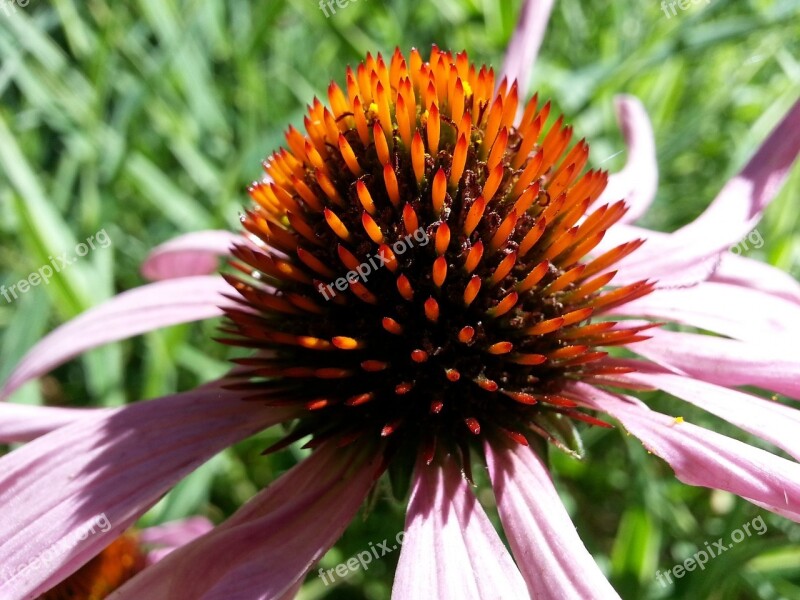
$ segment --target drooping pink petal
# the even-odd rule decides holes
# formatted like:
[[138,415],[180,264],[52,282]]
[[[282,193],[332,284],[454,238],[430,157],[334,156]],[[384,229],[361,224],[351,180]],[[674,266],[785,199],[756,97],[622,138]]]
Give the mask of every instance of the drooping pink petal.
[[[773,130],[765,141],[739,174],[730,180],[704,213],[692,223],[686,226],[682,231],[690,231],[696,239],[703,234],[723,230],[728,226],[735,228],[745,224],[742,234],[749,232],[749,223],[759,216],[777,194],[800,152],[800,101],[797,101]],[[733,237],[727,236],[724,247],[739,240],[740,236]]]
[[[621,244],[638,239],[646,239],[650,244],[650,240],[663,241],[671,234],[648,229],[627,223],[617,223],[608,229],[604,237],[590,253],[593,256],[601,254]],[[657,273],[650,276],[661,278],[661,273]]]
[[663,243],[649,243],[619,264],[621,272],[626,272],[629,277],[639,278],[650,277],[656,272],[671,270],[678,272],[715,257],[738,243],[754,228],[763,211],[778,193],[800,151],[800,101],[797,101],[742,170],[726,184],[712,203],[696,220],[668,236]]
[[651,122],[642,103],[634,96],[622,95],[615,98],[617,116],[627,147],[627,160],[623,169],[609,177],[608,185],[597,201],[599,205],[610,203],[625,199],[630,208],[621,221],[622,223],[635,221],[645,213],[655,197],[658,180],[658,169],[654,134]]
[[177,548],[173,547],[168,547],[166,548],[161,548],[153,549],[147,552],[146,559],[146,566],[151,566],[159,562],[174,551]]
[[725,388],[718,385],[667,372],[638,372],[625,375],[622,379],[652,386],[697,406],[784,450],[796,459],[800,459],[800,412],[776,401],[766,400],[750,394]]
[[[664,265],[657,269],[655,267],[644,277],[656,279],[658,288],[669,288],[688,287],[707,280],[761,291],[795,303],[800,303],[800,284],[787,273],[771,265],[740,255],[741,249],[732,245],[731,251],[714,256],[683,269],[676,270]],[[664,243],[670,234],[650,230],[624,223],[620,223],[611,227],[593,252],[594,257],[621,244],[638,239],[647,240],[645,245]],[[623,269],[619,271],[614,279],[615,285],[627,285],[642,279],[642,270],[637,268],[629,273]],[[740,244],[752,247],[753,243],[745,237]],[[614,270],[619,269],[619,265],[613,265]]]
[[530,447],[518,445],[514,448],[487,443],[484,450],[502,523],[511,548],[527,584],[530,597],[546,600],[582,600],[620,598],[603,575],[581,540],[554,486],[546,466]]
[[737,255],[733,253],[723,254],[715,272],[711,276],[709,281],[713,281],[741,287],[757,289],[763,292],[769,293],[800,305],[800,283],[784,271],[773,266],[747,257]]
[[221,306],[234,304],[221,294],[232,292],[232,288],[219,276],[197,276],[150,284],[121,293],[104,303],[85,312],[47,335],[29,350],[11,374],[0,392],[0,398],[6,397],[25,383],[42,375],[81,353],[104,344],[124,339],[163,327],[215,317],[222,314]]
[[113,598],[126,599],[170,600],[179,597],[213,599],[246,598],[277,599],[286,595],[335,542],[356,514],[368,491],[380,474],[382,465],[380,456],[369,456],[357,449],[344,449],[324,445],[253,498],[228,520],[206,535],[172,553],[157,564],[138,575],[119,590]]
[[515,79],[518,83],[520,95],[525,98],[535,62],[546,31],[553,5],[553,0],[525,0],[517,25],[507,48],[499,81],[506,77],[510,85]]
[[583,383],[573,385],[574,397],[590,407],[615,417],[653,453],[666,461],[673,469],[678,479],[687,484],[729,491],[792,520],[800,521],[800,464],[788,460],[715,432],[651,410],[633,398],[623,399]]
[[232,245],[243,240],[242,236],[223,230],[210,230],[189,233],[179,236],[158,246],[151,251],[141,266],[141,272],[144,277],[152,281],[171,279],[181,277],[212,274],[218,269],[220,257],[228,254]]
[[168,522],[160,525],[152,526],[142,530],[139,535],[139,540],[144,544],[156,546],[182,546],[207,533],[213,529],[213,523],[205,517],[196,516],[180,520]]
[[747,342],[712,336],[688,333],[680,333],[658,329],[647,331],[651,339],[639,342],[630,347],[634,352],[676,372],[728,387],[750,385],[769,390],[800,400],[800,359],[795,358],[797,353],[790,344],[783,348],[766,337],[761,343]]
[[[646,271],[639,266],[628,267],[626,263],[633,258],[627,258],[610,267],[606,271],[612,270],[617,271],[613,284],[621,286],[632,284],[643,279],[652,279],[658,281],[657,288],[683,288],[693,286],[710,279],[719,265],[720,255],[714,255],[706,259],[680,269],[675,269],[668,265],[654,266]],[[644,240],[644,246],[633,254],[641,253],[644,248],[657,247],[665,247],[670,234],[646,229],[626,223],[618,223],[606,230],[604,237],[591,253],[593,258],[622,244],[638,240]]]
[[525,584],[517,567],[479,503],[454,464],[450,462],[443,467],[418,464],[414,477],[413,489],[407,513],[403,544],[392,592],[392,600],[415,600],[423,598],[435,598],[441,600],[500,598],[512,600],[527,598]]
[[686,288],[657,289],[650,294],[626,304],[613,308],[605,314],[612,316],[642,316],[679,323],[708,330],[738,339],[758,343],[768,340],[772,343],[785,344],[796,337],[800,323],[800,305],[760,291],[721,283],[706,282]]
[[[3,518],[0,522],[0,569],[6,570],[0,580],[0,598],[33,597],[49,589],[72,573],[115,539],[179,480],[219,451],[252,434],[291,416],[288,411],[265,407],[256,402],[243,402],[236,393],[223,390],[214,384],[189,392],[102,411],[51,432],[0,458],[0,504],[3,508]],[[111,525],[99,531],[97,526],[100,516]],[[94,523],[96,531],[88,533]]]
[[76,409],[29,405],[7,402],[0,402],[0,443],[26,442],[64,426],[90,417],[104,409]]
[[195,540],[213,529],[213,523],[205,517],[195,516],[146,528],[139,533],[139,542],[147,548],[147,564],[152,565],[161,560],[174,550]]

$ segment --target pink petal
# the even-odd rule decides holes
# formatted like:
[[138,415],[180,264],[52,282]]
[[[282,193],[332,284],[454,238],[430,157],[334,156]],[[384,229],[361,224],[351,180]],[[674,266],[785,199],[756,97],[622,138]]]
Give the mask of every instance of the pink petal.
[[215,317],[222,314],[221,306],[233,304],[221,294],[233,292],[232,288],[220,276],[198,276],[150,284],[121,293],[104,303],[85,312],[47,335],[28,351],[14,370],[0,392],[0,398],[6,397],[25,383],[42,375],[81,353],[104,344],[124,339],[163,327]]
[[244,241],[241,236],[224,230],[207,230],[182,235],[160,245],[151,251],[141,266],[141,272],[144,277],[152,281],[199,275],[208,275],[217,271],[220,257],[228,254],[233,243]]
[[74,409],[20,404],[8,402],[0,402],[0,443],[26,442],[66,425],[82,420],[98,413],[101,409]]
[[518,83],[520,95],[525,98],[529,86],[530,78],[537,55],[546,31],[553,5],[553,0],[525,0],[518,23],[507,48],[500,79],[507,78],[509,86],[515,79]]
[[672,417],[653,411],[634,399],[623,399],[588,385],[580,383],[574,385],[575,396],[590,407],[604,412],[616,418],[652,452],[666,461],[673,469],[678,479],[687,484],[728,491],[796,521],[800,521],[800,464],[779,457],[739,441],[686,422],[679,423]]
[[[277,422],[290,418],[291,414],[240,400],[237,394],[209,385],[193,391],[98,412],[91,416],[53,431],[0,458],[0,504],[3,508],[3,518],[0,522],[0,566],[10,578],[0,577],[0,598],[12,598],[35,596],[49,589],[79,568],[125,530],[179,480],[222,449]],[[105,531],[98,530],[72,547],[72,542],[101,516],[111,524]]]
[[648,331],[649,340],[641,341],[631,346],[631,350],[651,360],[676,372],[728,387],[750,385],[779,393],[800,400],[800,361],[793,357],[797,354],[792,346],[778,347],[767,338],[760,344],[704,335],[654,329]]
[[658,179],[658,169],[654,134],[651,122],[642,103],[634,96],[621,95],[615,98],[617,115],[627,147],[627,162],[622,170],[610,176],[608,185],[597,201],[598,205],[615,202],[622,199],[626,199],[629,209],[621,222],[632,222],[642,216],[650,206],[656,194]]
[[184,545],[214,529],[213,523],[205,517],[196,516],[177,521],[173,521],[159,525],[146,528],[140,532],[139,538],[142,543],[154,546],[168,546],[175,547]]
[[[761,291],[795,303],[800,303],[800,284],[787,273],[770,265],[738,254],[735,245],[731,251],[713,257],[681,270],[674,270],[668,266],[648,272],[645,277],[658,280],[657,288],[688,287],[707,280]],[[663,244],[672,235],[646,229],[627,224],[616,224],[607,231],[603,239],[592,254],[596,256],[626,242],[638,239],[647,239],[646,246],[652,243]],[[614,279],[615,285],[627,285],[639,280],[642,273],[638,268],[630,272],[622,268]],[[741,244],[749,243],[745,237]],[[614,265],[612,269],[617,270],[620,265]]]
[[629,242],[638,239],[655,240],[661,242],[667,239],[670,234],[652,230],[625,223],[617,223],[609,228],[606,234],[591,253],[593,255],[599,255],[623,243]]
[[704,282],[691,287],[672,289],[657,289],[649,295],[612,309],[606,314],[610,316],[640,316],[675,322],[712,331],[741,340],[759,343],[769,342],[784,345],[797,337],[797,328],[800,323],[800,305],[760,291],[719,283]]
[[146,566],[151,566],[159,562],[175,550],[176,548],[168,547],[170,548],[161,548],[148,551],[146,557]]
[[153,600],[180,598],[278,598],[290,592],[309,570],[336,541],[353,518],[382,469],[380,455],[370,457],[356,449],[344,449],[324,445],[253,498],[233,516],[213,531],[176,551],[123,586],[114,597]]
[[592,252],[590,256],[595,257],[624,243],[636,240],[645,240],[645,244],[629,257],[610,267],[606,271],[615,270],[617,274],[614,279],[614,285],[628,285],[644,279],[653,279],[658,281],[657,288],[683,288],[693,286],[710,279],[719,265],[721,255],[714,255],[706,259],[677,270],[670,265],[660,265],[657,269],[655,266],[645,272],[641,267],[630,263],[637,260],[637,255],[648,247],[661,248],[666,247],[670,234],[651,230],[624,223],[617,223],[607,230],[605,236]]
[[717,269],[710,277],[710,281],[743,287],[756,289],[777,296],[800,305],[800,283],[787,273],[771,265],[746,257],[737,255],[733,253],[726,253],[722,257]]
[[715,384],[693,379],[670,373],[652,372],[639,372],[625,375],[623,379],[652,386],[695,405],[784,450],[796,459],[800,459],[800,438],[797,434],[800,430],[800,412],[776,401],[766,400],[753,395],[721,387]]
[[800,151],[800,102],[797,102],[772,132],[741,172],[727,183],[705,212],[693,222],[670,235],[664,243],[650,243],[619,264],[628,277],[639,278],[653,277],[655,273],[672,270],[678,272],[708,260],[735,245],[752,230],[766,207],[778,193]]
[[434,598],[441,600],[499,598],[512,600],[527,598],[525,584],[519,571],[488,518],[456,467],[452,462],[442,467],[419,464],[415,472],[413,489],[407,513],[403,544],[392,593],[392,600],[412,600]]
[[204,517],[191,517],[180,521],[175,521],[147,528],[140,532],[138,540],[149,548],[146,555],[147,565],[150,566],[160,561],[173,551],[207,533],[213,529],[213,523]]
[[530,597],[555,600],[566,599],[582,600],[620,598],[603,575],[581,540],[554,486],[546,466],[531,448],[519,445],[512,448],[486,443],[485,450],[488,467],[502,523],[514,555],[526,581]]

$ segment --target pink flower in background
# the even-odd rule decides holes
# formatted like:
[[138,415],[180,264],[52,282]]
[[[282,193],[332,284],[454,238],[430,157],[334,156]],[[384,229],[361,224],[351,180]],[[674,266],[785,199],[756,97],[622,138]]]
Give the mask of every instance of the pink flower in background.
[[[199,516],[179,521],[175,521],[144,529],[127,531],[107,545],[100,553],[55,587],[41,596],[39,600],[61,600],[75,598],[86,600],[96,600],[104,598],[127,581],[148,567],[153,565],[173,551],[211,530],[214,526],[206,519]],[[44,552],[35,560],[23,566],[30,569],[46,568],[60,550],[56,547]],[[111,525],[104,515],[99,515],[85,531],[86,535],[103,535]],[[76,541],[80,544],[80,536]]]
[[[373,58],[348,71],[345,88],[331,84],[328,108],[317,100],[306,118],[307,135],[289,128],[287,146],[268,161],[266,178],[250,187],[254,204],[243,219],[244,237],[209,231],[184,236],[155,250],[142,271],[159,281],[121,294],[50,333],[24,357],[4,386],[4,395],[90,348],[169,325],[226,315],[225,342],[254,349],[227,377],[188,392],[113,409],[57,409],[0,403],[0,441],[29,441],[0,460],[0,564],[21,564],[66,537],[93,514],[107,514],[115,536],[121,534],[179,480],[223,448],[277,423],[293,426],[281,446],[308,437],[312,453],[218,526],[135,575],[114,598],[290,598],[309,570],[340,537],[376,481],[387,469],[412,480],[405,532],[393,598],[617,598],[584,546],[559,499],[539,450],[543,439],[570,452],[569,433],[575,420],[606,427],[587,410],[614,417],[689,484],[726,490],[790,519],[800,520],[800,465],[766,451],[656,411],[619,390],[656,388],[710,412],[798,458],[797,410],[734,388],[749,385],[800,400],[800,365],[789,348],[800,319],[800,286],[783,272],[727,251],[754,227],[800,152],[800,104],[795,104],[753,157],[696,221],[669,235],[630,226],[654,199],[657,175],[653,134],[639,101],[622,96],[616,105],[628,147],[628,164],[616,175],[585,169],[589,149],[583,140],[569,148],[572,132],[560,119],[548,129],[549,104],[519,105],[552,5],[528,1],[512,41],[499,85],[491,71],[434,48],[426,63],[418,52]],[[53,588],[103,549],[108,541],[95,535],[64,554],[50,570],[25,571],[0,583],[3,597],[31,597]],[[473,460],[485,460],[510,551],[506,549],[467,482]],[[599,347],[627,345],[642,359],[612,360]],[[668,321],[720,334],[681,333],[653,328]],[[211,275],[220,255],[230,258],[226,276]],[[345,279],[328,301],[318,286]],[[413,245],[407,237],[422,226],[429,241]]]

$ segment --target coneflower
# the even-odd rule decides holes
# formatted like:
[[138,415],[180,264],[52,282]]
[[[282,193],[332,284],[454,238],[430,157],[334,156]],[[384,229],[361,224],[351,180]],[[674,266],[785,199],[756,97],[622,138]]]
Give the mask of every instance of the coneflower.
[[471,65],[465,52],[453,56],[434,47],[428,62],[414,49],[407,60],[397,49],[387,64],[379,54],[347,72],[345,90],[333,82],[328,89],[330,109],[317,100],[305,118],[306,135],[290,127],[286,137],[289,149],[276,152],[265,164],[267,178],[249,189],[256,206],[241,219],[254,245],[238,244],[232,252],[236,274],[226,277],[241,295],[241,308],[225,309],[233,324],[226,342],[258,349],[260,355],[238,361],[244,368],[237,373],[250,400],[298,409],[299,422],[279,447],[311,434],[310,447],[332,438],[339,446],[357,442],[379,444],[389,465],[410,465],[419,451],[428,465],[439,450],[443,456],[459,452],[463,469],[470,469],[469,448],[501,433],[521,445],[532,432],[559,443],[571,429],[570,418],[600,424],[562,394],[566,384],[577,379],[603,383],[626,369],[597,362],[607,354],[598,347],[634,343],[651,324],[623,328],[613,321],[590,323],[592,315],[649,293],[653,284],[642,281],[606,292],[615,272],[608,269],[639,246],[640,242],[625,243],[589,261],[586,256],[625,212],[624,200],[589,211],[607,184],[607,173],[584,169],[590,152],[584,139],[569,148],[573,130],[559,117],[548,129],[549,103],[528,102],[517,127],[518,87],[503,80],[496,90],[493,69]]
[[137,535],[130,533],[126,533],[119,537],[74,573],[55,587],[40,596],[38,600],[101,600],[145,568],[145,556],[139,546]]
[[[310,569],[337,540],[379,478],[388,470],[398,495],[411,486],[405,533],[393,593],[394,598],[617,598],[581,541],[549,477],[542,442],[579,453],[575,421],[605,426],[594,410],[613,416],[688,483],[726,490],[788,518],[800,521],[800,465],[670,415],[654,412],[619,389],[658,388],[701,407],[799,457],[797,410],[734,388],[746,384],[800,399],[800,363],[788,352],[800,314],[798,285],[773,269],[725,252],[773,198],[800,150],[800,105],[795,104],[755,156],[693,225],[666,236],[622,223],[647,209],[656,179],[650,126],[639,102],[623,97],[619,105],[631,156],[610,187],[633,200],[633,210],[604,192],[606,173],[586,169],[589,150],[584,140],[570,146],[572,130],[535,99],[520,107],[517,80],[526,72],[511,65],[497,87],[491,70],[434,48],[427,62],[418,52],[371,58],[347,74],[344,87],[331,84],[327,105],[315,100],[305,121],[306,133],[289,129],[286,147],[265,163],[267,177],[250,188],[255,203],[242,218],[246,233],[230,251],[225,234],[196,234],[157,249],[143,270],[156,278],[177,277],[127,292],[48,335],[21,361],[2,390],[6,394],[87,348],[166,325],[226,314],[224,342],[254,349],[228,376],[193,391],[115,409],[75,411],[26,408],[0,403],[0,440],[34,440],[0,459],[0,562],[26,561],[71,533],[78,524],[103,511],[118,536],[182,477],[222,448],[274,424],[289,425],[289,433],[272,451],[306,437],[313,452],[218,527],[135,576],[116,592],[114,598],[291,598]],[[105,543],[91,536],[48,571],[23,571],[0,584],[3,594],[19,598],[51,589],[102,550]],[[474,462],[487,466],[510,554],[467,483]],[[511,45],[521,56],[536,52],[550,3],[526,2],[523,23]],[[654,329],[658,321],[677,322],[726,335],[719,337]],[[651,361],[607,357],[603,347],[626,345]],[[206,275],[216,253],[230,257],[225,279]],[[614,322],[614,315],[646,317],[657,321]]]
[[38,600],[102,600],[127,581],[176,549],[210,530],[212,526],[209,521],[201,517],[186,519],[140,530],[133,529],[125,532],[104,548],[101,552],[56,586],[39,596]]

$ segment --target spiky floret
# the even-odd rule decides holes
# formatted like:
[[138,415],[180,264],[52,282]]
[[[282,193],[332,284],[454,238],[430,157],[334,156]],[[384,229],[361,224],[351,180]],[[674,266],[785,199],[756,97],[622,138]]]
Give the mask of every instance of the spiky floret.
[[605,171],[585,170],[589,147],[583,139],[569,149],[573,130],[560,117],[547,129],[550,105],[530,100],[517,124],[518,88],[503,80],[496,90],[493,69],[471,65],[463,52],[455,56],[433,47],[428,63],[413,49],[408,60],[397,49],[387,64],[379,54],[347,72],[345,89],[332,82],[328,90],[329,108],[316,98],[305,119],[306,135],[290,127],[286,135],[287,146],[264,163],[267,177],[249,188],[255,204],[241,219],[252,243],[235,248],[228,280],[238,292],[241,308],[227,310],[229,343],[260,350],[254,357],[240,360],[240,388],[254,391],[253,400],[298,407],[298,423],[286,442],[311,434],[311,446],[334,436],[343,444],[365,437],[384,441],[386,449],[420,449],[430,462],[437,444],[463,449],[482,435],[504,433],[521,444],[532,431],[556,441],[565,416],[600,424],[560,393],[568,380],[603,377],[618,369],[598,362],[607,354],[597,348],[641,340],[641,327],[621,328],[614,322],[589,322],[594,313],[648,294],[653,286],[645,281],[609,291],[613,264],[636,249],[640,242],[629,243],[589,260],[583,260],[627,209],[623,201],[586,212],[608,183]]

